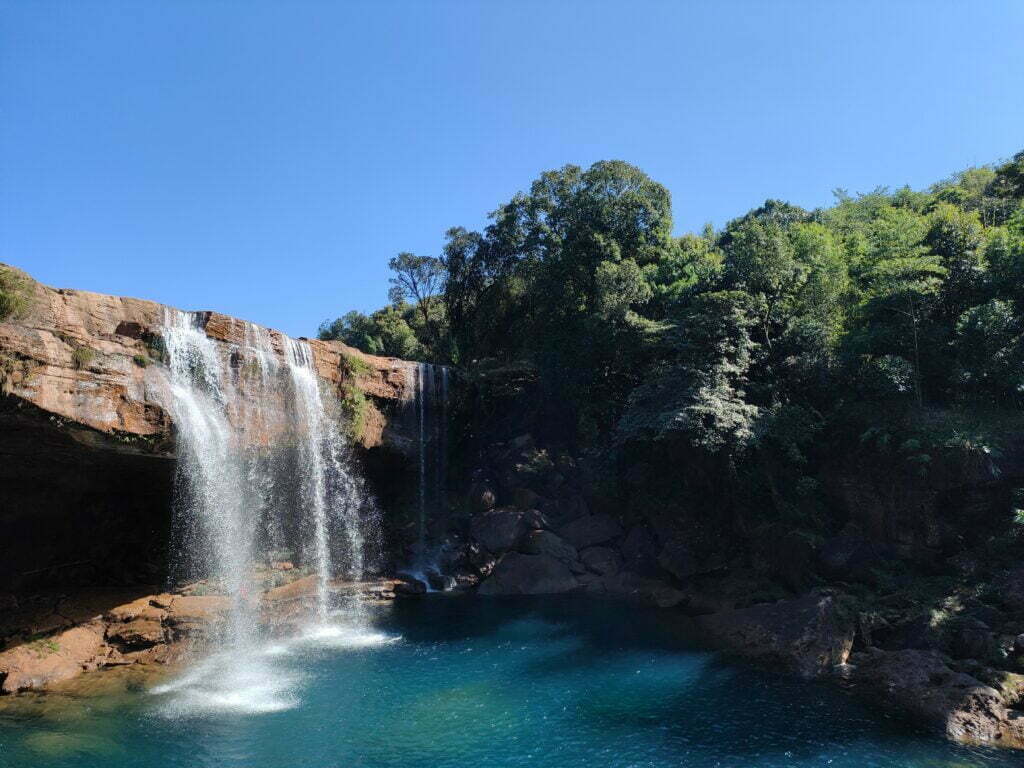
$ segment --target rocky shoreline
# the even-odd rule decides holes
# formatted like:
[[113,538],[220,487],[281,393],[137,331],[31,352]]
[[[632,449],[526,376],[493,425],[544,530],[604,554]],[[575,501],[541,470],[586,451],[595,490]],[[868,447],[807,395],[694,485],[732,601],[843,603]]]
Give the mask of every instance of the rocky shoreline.
[[[229,598],[218,594],[206,594],[209,585],[199,582],[174,593],[156,591],[85,589],[76,593],[32,596],[22,605],[11,595],[3,596],[8,607],[0,627],[0,695],[44,691],[90,672],[124,666],[172,666],[186,655],[216,646],[231,608]],[[260,624],[275,636],[293,632],[311,617],[317,579],[297,573],[294,578],[259,595],[257,604]],[[370,601],[393,600],[398,582],[390,578],[367,582],[336,582],[331,585],[332,593]]]

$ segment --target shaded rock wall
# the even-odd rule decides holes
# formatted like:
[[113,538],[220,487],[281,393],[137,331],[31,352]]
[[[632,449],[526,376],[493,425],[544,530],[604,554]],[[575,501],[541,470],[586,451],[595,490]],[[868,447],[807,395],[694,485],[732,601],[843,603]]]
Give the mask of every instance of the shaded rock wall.
[[165,564],[174,464],[168,454],[150,451],[145,442],[140,449],[120,436],[99,432],[53,415],[13,397],[0,398],[0,529],[4,543],[0,560],[0,591],[72,583],[118,584],[159,581]]

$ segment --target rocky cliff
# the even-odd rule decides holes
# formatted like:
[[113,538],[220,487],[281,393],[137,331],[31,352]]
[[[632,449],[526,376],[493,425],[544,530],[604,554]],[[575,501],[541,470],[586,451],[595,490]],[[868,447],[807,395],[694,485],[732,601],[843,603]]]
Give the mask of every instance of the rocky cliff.
[[[28,281],[24,311],[0,323],[0,523],[8,546],[0,562],[0,581],[6,589],[64,583],[157,583],[161,577],[169,530],[176,433],[168,409],[168,383],[162,359],[161,326],[171,309],[154,302],[44,286]],[[348,410],[353,439],[368,453],[406,454],[415,449],[415,433],[400,418],[414,378],[414,364],[394,359],[370,356],[337,342],[308,341],[317,373]],[[224,347],[233,367],[244,371],[246,337],[256,326],[216,312],[200,312],[197,318],[208,336]],[[287,338],[276,331],[259,329],[279,356]],[[246,377],[240,374],[236,385],[246,398]]]

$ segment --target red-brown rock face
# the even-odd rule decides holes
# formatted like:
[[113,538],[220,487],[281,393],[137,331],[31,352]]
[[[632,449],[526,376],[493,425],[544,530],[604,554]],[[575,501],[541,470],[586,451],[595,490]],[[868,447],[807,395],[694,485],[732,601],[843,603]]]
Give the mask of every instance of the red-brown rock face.
[[[0,380],[4,393],[57,418],[86,427],[146,451],[171,451],[171,420],[165,409],[166,376],[155,360],[165,307],[154,302],[65,289],[57,290],[36,283],[31,309],[24,317],[0,323]],[[366,394],[369,405],[359,420],[358,442],[369,449],[387,440],[388,414],[406,398],[413,364],[396,359],[371,356],[337,342],[309,341],[318,374],[340,393],[351,386]],[[206,335],[230,347],[244,346],[248,323],[213,311],[204,314]],[[284,355],[284,335],[269,331],[276,353]]]

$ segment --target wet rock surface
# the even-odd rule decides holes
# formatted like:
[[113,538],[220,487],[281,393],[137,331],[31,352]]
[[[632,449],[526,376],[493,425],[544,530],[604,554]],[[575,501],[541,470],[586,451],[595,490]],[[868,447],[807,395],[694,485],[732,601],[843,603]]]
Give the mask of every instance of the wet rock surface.
[[[105,590],[99,589],[54,596],[38,595],[24,601],[20,609],[0,617],[0,694],[43,690],[96,669],[131,665],[164,665],[177,659],[186,648],[218,643],[231,607],[229,597],[216,594],[153,593],[140,595],[138,590]],[[257,605],[260,622],[274,634],[288,634],[310,619],[317,584],[314,576],[300,576],[293,581],[260,594]],[[355,595],[364,600],[392,600],[404,582],[381,580],[368,582],[338,582],[330,586],[337,595]],[[191,591],[203,591],[204,584],[187,587]]]

